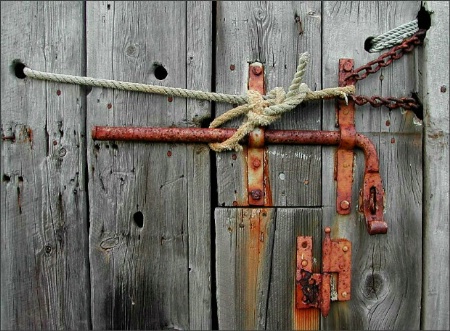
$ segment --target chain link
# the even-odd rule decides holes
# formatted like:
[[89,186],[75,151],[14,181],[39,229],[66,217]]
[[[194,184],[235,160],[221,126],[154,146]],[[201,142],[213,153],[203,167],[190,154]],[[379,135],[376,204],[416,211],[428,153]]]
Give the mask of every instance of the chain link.
[[389,97],[385,98],[377,95],[371,97],[360,95],[355,96],[353,95],[348,96],[359,106],[364,105],[368,103],[373,107],[378,107],[385,106],[390,109],[394,109],[401,108],[408,110],[418,111],[421,107],[415,98],[401,97],[403,98]]
[[[381,55],[376,59],[354,70],[354,71],[344,78],[344,81],[350,80],[356,81],[363,80],[371,74],[378,72],[380,69],[388,66],[396,60],[400,59],[403,55],[412,51],[418,45],[422,44],[426,33],[426,29],[419,29],[414,35],[409,38],[404,40],[401,44],[394,47],[389,51]],[[371,97],[360,95],[351,95],[350,98],[358,105],[363,105],[368,103],[374,107],[378,107],[385,106],[391,109],[401,108],[414,111],[416,114],[420,112],[422,107],[416,98],[409,98],[405,97],[401,98],[389,97],[384,98],[376,95]]]
[[350,74],[344,78],[344,81],[351,79],[358,81],[364,79],[371,74],[378,72],[381,68],[389,66],[391,64],[396,60],[400,59],[404,54],[410,52],[418,45],[422,44],[426,31],[425,29],[421,29],[411,37],[402,42],[402,44],[394,47],[389,51],[383,54],[375,60],[371,61],[364,65],[356,69]]

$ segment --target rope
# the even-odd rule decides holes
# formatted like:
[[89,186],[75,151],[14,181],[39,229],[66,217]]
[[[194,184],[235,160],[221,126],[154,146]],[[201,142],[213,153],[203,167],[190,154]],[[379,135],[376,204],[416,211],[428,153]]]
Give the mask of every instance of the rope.
[[415,20],[404,24],[398,27],[384,33],[371,39],[371,46],[368,51],[371,53],[379,52],[385,49],[390,48],[401,43],[405,39],[410,37],[419,30],[418,21],[417,19]]
[[237,130],[233,136],[221,143],[209,143],[210,148],[217,152],[233,149],[237,151],[242,149],[238,142],[257,127],[269,125],[280,118],[282,114],[293,109],[305,100],[328,99],[338,97],[346,99],[348,94],[354,94],[355,90],[354,86],[350,86],[324,89],[319,91],[311,91],[307,85],[301,82],[305,73],[306,66],[309,60],[309,55],[305,53],[300,56],[298,67],[287,93],[282,88],[278,87],[272,90],[265,97],[256,91],[248,90],[247,96],[231,95],[227,94],[153,85],[77,76],[44,72],[25,67],[23,71],[26,76],[35,79],[80,85],[91,86],[172,96],[234,104],[238,106],[226,112],[212,121],[209,128],[215,128],[239,116],[246,115],[246,119]]

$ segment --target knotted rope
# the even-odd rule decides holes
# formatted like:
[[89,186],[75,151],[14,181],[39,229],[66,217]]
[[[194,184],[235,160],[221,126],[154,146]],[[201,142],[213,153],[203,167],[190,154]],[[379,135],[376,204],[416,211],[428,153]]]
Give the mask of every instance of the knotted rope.
[[301,83],[304,75],[306,66],[309,60],[309,54],[303,53],[300,57],[297,70],[287,93],[281,88],[277,87],[269,92],[266,100],[259,92],[251,90],[247,91],[248,103],[232,109],[218,117],[210,124],[210,128],[216,128],[228,121],[242,115],[246,115],[246,119],[233,135],[233,136],[221,143],[210,143],[209,146],[213,151],[220,152],[226,150],[233,150],[239,151],[243,148],[238,142],[258,126],[267,126],[280,118],[282,114],[292,110],[305,100],[313,100],[340,97],[347,99],[347,94],[353,94],[355,90],[354,86],[350,86],[339,88],[331,88],[313,92],[309,88],[305,83]]
[[233,136],[221,143],[209,143],[210,148],[217,152],[233,149],[237,151],[242,149],[238,142],[254,129],[259,126],[267,126],[280,118],[282,114],[293,109],[305,100],[329,99],[339,97],[346,99],[348,94],[354,94],[355,90],[354,86],[350,86],[324,89],[319,91],[311,91],[306,84],[301,83],[310,56],[304,52],[300,57],[297,70],[287,93],[282,88],[278,87],[272,90],[265,97],[255,91],[248,91],[247,96],[231,95],[227,94],[153,85],[77,76],[44,72],[24,67],[23,72],[27,77],[42,80],[81,85],[149,93],[195,99],[227,103],[239,105],[217,118],[210,124],[210,128],[216,128],[234,118],[246,115],[246,119],[237,130]]

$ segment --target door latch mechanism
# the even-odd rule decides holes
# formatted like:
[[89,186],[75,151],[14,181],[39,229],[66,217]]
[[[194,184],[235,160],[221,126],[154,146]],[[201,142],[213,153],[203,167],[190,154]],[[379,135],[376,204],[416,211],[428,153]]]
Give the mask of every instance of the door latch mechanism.
[[302,309],[314,307],[320,309],[323,316],[325,317],[329,314],[331,300],[346,301],[350,300],[351,279],[351,253],[352,249],[350,240],[344,239],[330,239],[331,228],[325,227],[325,238],[322,245],[322,273],[313,273],[312,237],[308,236],[297,236],[297,257],[296,280],[296,309]]

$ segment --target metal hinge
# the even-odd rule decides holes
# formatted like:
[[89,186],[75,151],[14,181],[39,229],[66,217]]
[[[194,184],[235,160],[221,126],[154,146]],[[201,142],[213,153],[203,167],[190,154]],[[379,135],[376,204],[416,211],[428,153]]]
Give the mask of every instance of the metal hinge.
[[351,278],[351,242],[346,239],[331,239],[330,234],[331,230],[328,226],[325,230],[325,238],[322,245],[322,273],[313,273],[312,237],[308,236],[297,236],[297,258],[296,281],[296,309],[302,309],[314,307],[320,309],[324,318],[329,314],[331,300],[346,301],[350,300]]

